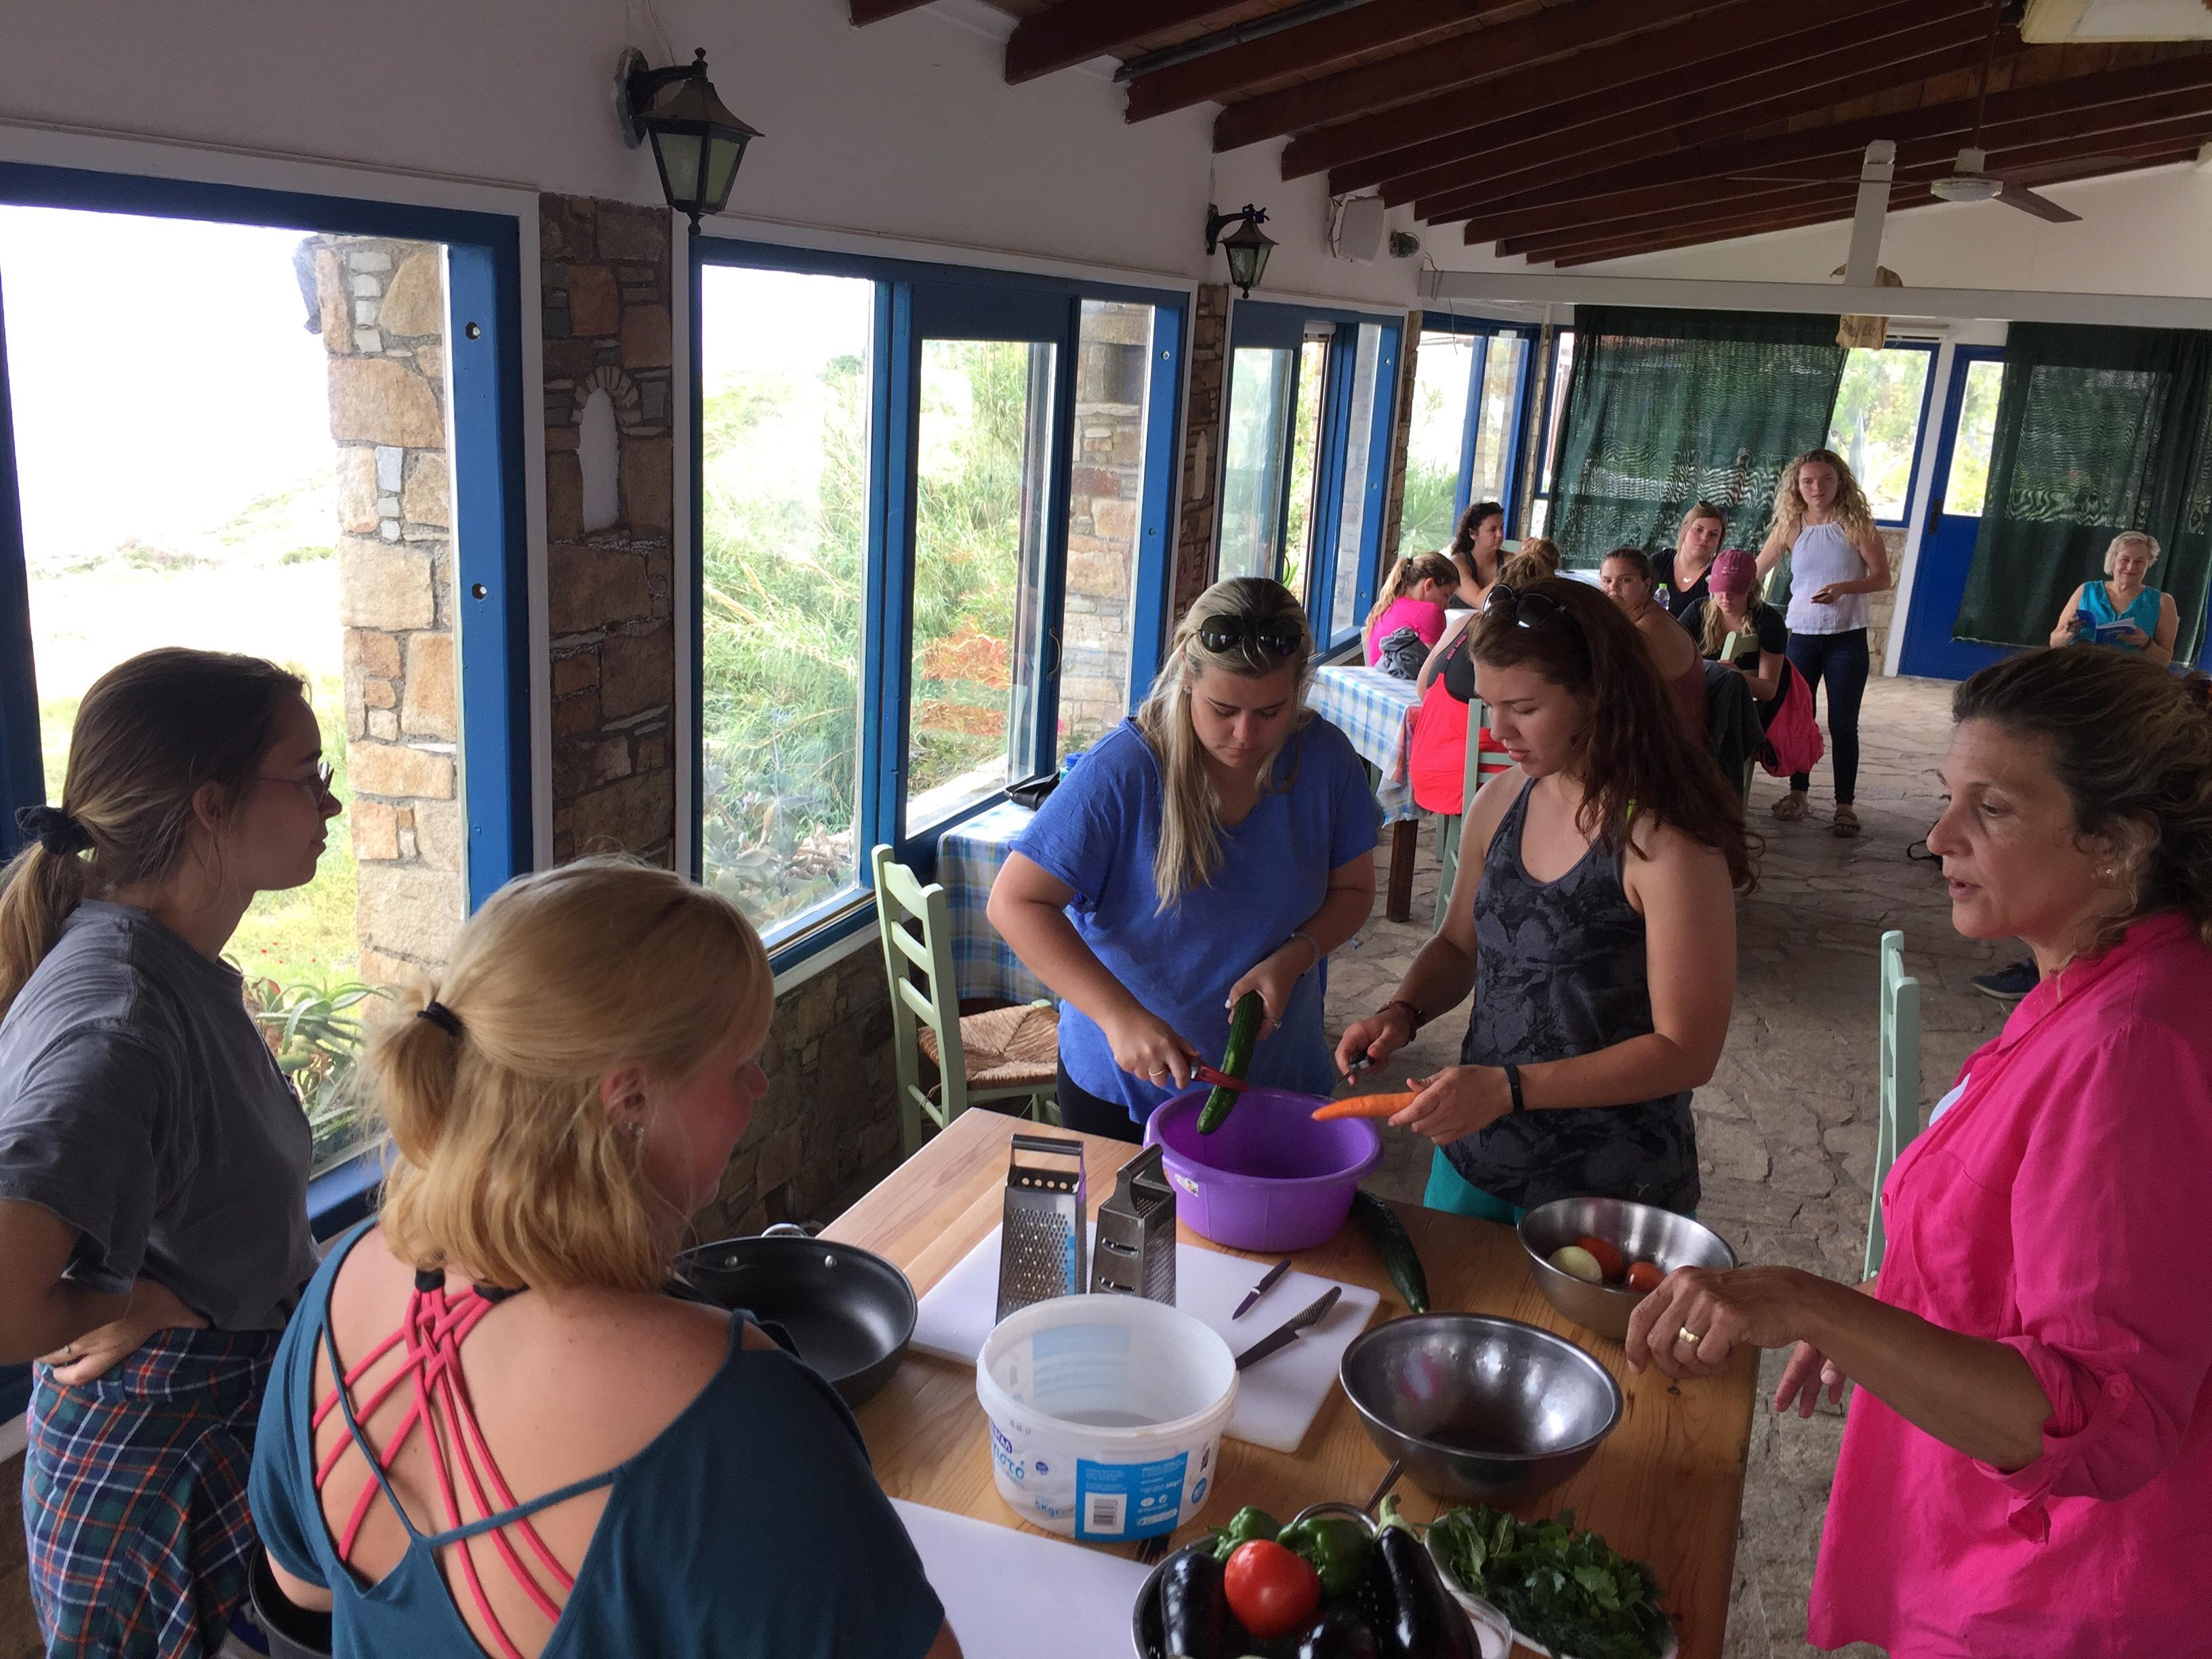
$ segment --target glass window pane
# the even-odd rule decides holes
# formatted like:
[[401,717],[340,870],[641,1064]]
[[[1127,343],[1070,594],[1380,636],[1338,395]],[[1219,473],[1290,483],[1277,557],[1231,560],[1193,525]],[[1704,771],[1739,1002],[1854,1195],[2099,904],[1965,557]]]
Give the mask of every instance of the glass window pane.
[[1305,584],[1310,568],[1311,536],[1317,483],[1316,464],[1319,450],[1329,343],[1326,338],[1305,340],[1300,353],[1296,406],[1292,417],[1289,488],[1283,566],[1279,580],[1306,602]]
[[1508,459],[1517,435],[1508,428],[1529,343],[1522,336],[1501,333],[1490,338],[1484,366],[1480,418],[1468,501],[1504,500]]
[[1942,511],[1948,514],[1980,517],[1984,500],[1997,406],[2003,371],[2002,361],[1977,360],[1969,365],[1960,406],[1955,415],[1956,434],[1942,500]]
[[921,348],[921,416],[916,435],[917,514],[914,576],[907,833],[918,832],[1052,763],[1035,731],[1046,654],[1042,599],[1046,501],[1057,347],[1022,342],[929,339]]
[[1356,605],[1363,545],[1364,539],[1382,331],[1378,325],[1363,324],[1358,326],[1347,431],[1343,449],[1345,463],[1333,587],[1324,625],[1316,629],[1326,644],[1354,630],[1359,623]]
[[[358,1148],[367,1127],[349,1090],[363,1001],[411,967],[437,970],[467,905],[461,822],[445,356],[445,251],[435,244],[85,211],[0,207],[0,266],[46,795],[60,800],[73,722],[92,683],[122,660],[163,645],[240,652],[280,662],[305,679],[346,817],[335,821],[310,883],[255,897],[226,951],[246,976],[248,1000],[301,1089],[320,1168]],[[165,311],[191,325],[166,335],[126,325],[143,311],[148,272],[159,272]]]
[[864,280],[710,266],[702,271],[702,859],[704,881],[734,899],[769,936],[857,882],[860,714],[874,284]]
[[1419,338],[1400,523],[1399,546],[1402,555],[1445,547],[1451,538],[1471,377],[1479,341],[1457,332],[1424,331]]
[[[1576,339],[1573,329],[1560,329],[1555,336],[1555,352],[1550,380],[1550,403],[1541,469],[1541,492],[1548,496],[1553,487],[1553,471],[1558,452],[1571,375]],[[1531,534],[1540,533],[1532,528]]]
[[1129,684],[1136,578],[1139,562],[1155,308],[1132,302],[1086,301],[1082,303],[1075,416],[1077,453],[1073,463],[1058,711],[1063,752],[1085,749],[1127,715],[1134,689]]
[[1934,354],[1916,349],[1852,349],[1849,352],[1830,424],[1828,447],[1846,458],[1878,520],[1898,521],[1905,516],[1911,487],[1911,471],[1926,382]]
[[1277,520],[1288,422],[1293,354],[1285,349],[1238,347],[1232,353],[1224,448],[1218,572],[1220,577],[1275,574],[1278,561]]

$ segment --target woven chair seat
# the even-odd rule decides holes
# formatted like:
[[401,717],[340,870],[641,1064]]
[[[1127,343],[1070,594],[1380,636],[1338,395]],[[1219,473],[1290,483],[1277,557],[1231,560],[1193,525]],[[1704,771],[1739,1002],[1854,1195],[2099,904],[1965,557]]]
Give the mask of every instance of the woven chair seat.
[[[1051,1085],[1057,1079],[1057,1010],[1050,1006],[1022,1005],[995,1009],[960,1018],[959,1031],[965,1060],[966,1082],[970,1090]],[[935,1032],[924,1023],[916,1030],[921,1048],[933,1063],[941,1063]]]

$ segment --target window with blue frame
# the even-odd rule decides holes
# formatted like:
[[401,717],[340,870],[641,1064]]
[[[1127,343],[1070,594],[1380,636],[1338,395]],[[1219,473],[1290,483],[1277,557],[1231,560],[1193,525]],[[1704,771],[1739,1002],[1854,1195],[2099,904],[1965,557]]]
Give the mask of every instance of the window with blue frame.
[[1571,384],[1577,331],[1569,326],[1555,330],[1551,360],[1543,377],[1538,428],[1541,441],[1540,463],[1523,532],[1524,539],[1547,535],[1554,473],[1564,431],[1568,392]]
[[1880,349],[1850,349],[1829,424],[1828,447],[1846,459],[1865,493],[1877,524],[1898,527],[1905,526],[1933,385],[1934,343],[1894,343]]
[[1170,507],[1186,303],[1179,294],[704,240],[696,242],[699,701],[697,876],[744,906],[782,964],[863,921],[867,848],[889,842],[906,862],[929,862],[937,836],[1104,733],[1140,699],[1158,664],[1168,576]]
[[1218,575],[1268,575],[1281,580],[1301,597],[1324,651],[1354,640],[1373,596],[1382,538],[1401,324],[1394,319],[1241,301],[1231,314],[1228,386],[1222,441]]
[[[161,644],[242,651],[285,663],[306,680],[353,833],[339,824],[309,886],[258,897],[226,951],[246,976],[249,1002],[301,1092],[315,1138],[310,1211],[325,1230],[356,1214],[374,1178],[368,1122],[349,1083],[376,986],[401,962],[435,968],[445,934],[530,859],[525,529],[518,220],[512,216],[0,163],[0,854],[15,850],[17,807],[61,798],[70,733],[84,691],[119,660]],[[157,273],[169,325],[153,332],[116,325],[143,302],[149,272]]]
[[1398,545],[1402,553],[1431,550],[1449,545],[1460,516],[1474,501],[1498,501],[1510,510],[1518,493],[1524,410],[1534,384],[1536,329],[1426,313],[1418,349]]

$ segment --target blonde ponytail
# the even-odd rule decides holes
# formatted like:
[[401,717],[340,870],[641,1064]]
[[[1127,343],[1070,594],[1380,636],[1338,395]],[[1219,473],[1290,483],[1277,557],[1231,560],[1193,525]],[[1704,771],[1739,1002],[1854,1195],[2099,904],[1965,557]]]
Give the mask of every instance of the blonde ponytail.
[[[1163,913],[1188,891],[1209,884],[1222,862],[1220,808],[1190,716],[1189,682],[1209,667],[1255,678],[1287,667],[1292,670],[1292,696],[1300,701],[1292,732],[1312,718],[1302,702],[1315,645],[1303,609],[1286,587],[1267,577],[1237,577],[1217,582],[1199,597],[1178,626],[1159,673],[1134,719],[1161,769],[1164,799],[1153,878]],[[1209,623],[1224,622],[1249,629],[1294,621],[1298,643],[1288,655],[1276,656],[1246,645],[1213,652],[1199,636]],[[1263,789],[1276,756],[1271,753],[1257,763]]]

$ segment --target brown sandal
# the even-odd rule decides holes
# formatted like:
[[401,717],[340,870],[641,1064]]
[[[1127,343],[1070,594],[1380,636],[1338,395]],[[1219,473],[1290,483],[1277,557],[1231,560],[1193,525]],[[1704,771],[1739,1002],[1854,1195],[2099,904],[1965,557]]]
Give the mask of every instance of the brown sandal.
[[1832,827],[1832,834],[1839,838],[1857,837],[1862,832],[1862,826],[1852,805],[1846,803],[1838,805]]
[[1785,822],[1799,822],[1809,815],[1809,797],[1808,792],[1792,790],[1772,804],[1771,811],[1777,819]]

